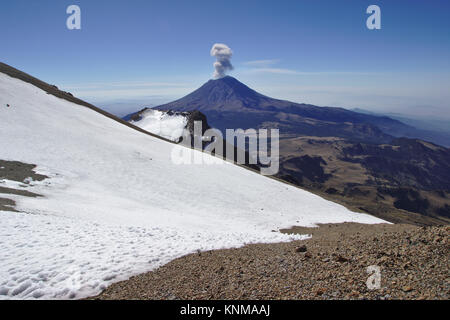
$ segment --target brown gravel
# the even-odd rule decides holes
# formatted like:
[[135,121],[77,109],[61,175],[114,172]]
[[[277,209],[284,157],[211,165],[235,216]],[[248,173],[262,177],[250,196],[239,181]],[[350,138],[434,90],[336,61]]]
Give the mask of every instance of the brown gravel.
[[[92,299],[307,299],[449,299],[450,287],[449,264],[449,226],[433,227],[418,227],[407,225],[365,225],[350,223],[331,225],[323,225],[318,228],[293,228],[288,231],[313,234],[309,240],[275,244],[261,244],[249,245],[242,248],[202,252],[181,257],[154,271],[136,276],[128,280],[111,285],[102,294]],[[381,289],[368,290],[366,283],[369,276],[366,269],[371,265],[378,265],[381,269]]]

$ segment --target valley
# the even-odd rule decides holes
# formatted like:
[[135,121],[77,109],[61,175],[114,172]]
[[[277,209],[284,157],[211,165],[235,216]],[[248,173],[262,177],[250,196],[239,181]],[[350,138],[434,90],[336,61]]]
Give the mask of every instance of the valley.
[[[409,223],[419,225],[447,224],[450,220],[447,211],[450,204],[450,192],[441,190],[448,190],[446,175],[449,173],[446,162],[440,170],[436,164],[431,171],[425,163],[413,163],[409,160],[417,155],[407,155],[399,146],[383,145],[379,146],[369,145],[377,153],[373,154],[361,149],[364,145],[352,143],[342,138],[307,137],[288,138],[280,140],[281,168],[277,177],[317,193],[324,197],[346,205],[353,209],[369,213],[395,223]],[[417,147],[418,145],[424,148],[421,154],[430,159],[441,154],[435,154],[436,148],[448,157],[448,151],[444,148],[407,140],[407,146]],[[397,150],[389,158],[388,154],[393,150]],[[439,175],[434,178],[433,174]],[[399,156],[404,160],[399,160]]]

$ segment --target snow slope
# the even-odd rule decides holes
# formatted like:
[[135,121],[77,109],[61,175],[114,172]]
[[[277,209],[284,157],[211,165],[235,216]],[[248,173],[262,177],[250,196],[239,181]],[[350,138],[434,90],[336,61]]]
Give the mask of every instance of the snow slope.
[[134,125],[139,127],[145,130],[173,141],[178,141],[182,136],[187,124],[187,117],[180,114],[171,115],[166,112],[161,111],[157,110],[148,109],[140,114],[141,119],[136,121],[129,121]]
[[79,298],[98,293],[109,284],[138,273],[151,270],[176,258],[195,251],[241,246],[247,243],[288,241],[305,237],[287,235],[272,231],[295,225],[312,226],[318,223],[335,223],[347,221],[366,223],[379,223],[384,221],[365,214],[354,213],[341,206],[299,189],[268,178],[221,160],[209,165],[177,165],[170,160],[173,147],[180,147],[134,130],[94,111],[48,94],[37,87],[0,73],[0,159],[19,161],[38,165],[37,171],[50,177],[40,182],[31,181],[26,189],[44,196],[36,198],[0,194],[16,201],[20,213],[0,211],[0,298]]

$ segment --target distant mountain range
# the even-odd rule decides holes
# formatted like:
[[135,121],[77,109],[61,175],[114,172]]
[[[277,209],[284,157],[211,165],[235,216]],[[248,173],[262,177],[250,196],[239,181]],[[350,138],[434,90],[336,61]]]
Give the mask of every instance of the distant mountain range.
[[374,115],[379,116],[386,116],[404,123],[405,124],[412,126],[418,129],[429,130],[433,131],[438,132],[450,133],[450,118],[440,117],[440,115],[436,115],[432,117],[425,115],[415,115],[403,113],[391,112],[375,112],[360,108],[353,108],[349,110],[354,111],[355,112]]
[[351,111],[343,108],[321,107],[271,98],[259,93],[232,77],[228,76],[220,79],[210,80],[198,89],[178,100],[155,107],[160,110],[190,111],[197,110],[206,115],[211,126],[221,130],[228,128],[258,128],[262,127],[279,128],[281,134],[288,135],[335,136],[361,142],[378,143],[388,143],[396,137],[406,137],[423,139],[446,146],[450,146],[450,135],[447,140],[442,135],[434,134],[430,131],[420,130],[389,117]]
[[399,121],[409,126],[410,128],[402,133],[404,137],[414,138],[415,137],[441,145],[446,147],[450,147],[450,120],[440,119],[432,119],[425,117],[410,116],[397,113],[377,113],[355,107],[352,111],[377,116],[386,116]]

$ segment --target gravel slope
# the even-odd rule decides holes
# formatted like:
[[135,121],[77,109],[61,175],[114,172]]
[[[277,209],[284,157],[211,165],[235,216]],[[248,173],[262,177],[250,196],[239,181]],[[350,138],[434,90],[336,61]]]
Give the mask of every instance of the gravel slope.
[[[203,252],[182,257],[154,271],[136,276],[128,280],[114,284],[94,299],[448,299],[450,288],[449,261],[449,226],[435,227],[417,227],[409,225],[366,225],[351,223],[324,225],[318,228],[294,228],[288,232],[312,233],[312,238],[308,240],[276,244],[263,244],[249,245],[242,248]],[[369,290],[365,284],[369,276],[366,269],[369,265],[378,265],[381,269],[381,289]]]

